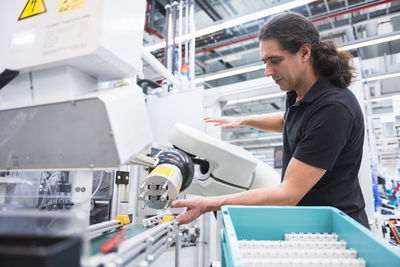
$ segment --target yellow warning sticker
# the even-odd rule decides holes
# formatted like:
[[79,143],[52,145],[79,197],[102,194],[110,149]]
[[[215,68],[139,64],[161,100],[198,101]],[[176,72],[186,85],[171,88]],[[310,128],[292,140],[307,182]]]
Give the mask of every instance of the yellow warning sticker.
[[150,175],[161,174],[166,176],[170,178],[172,178],[175,173],[175,171],[174,169],[167,166],[157,166],[150,174]]
[[157,174],[162,174],[169,177],[174,170],[171,168],[167,166],[159,166],[153,170],[150,174],[150,175]]
[[28,0],[18,19],[18,21],[19,21],[36,16],[47,12],[47,9],[44,0]]
[[85,6],[86,0],[59,0],[58,4],[57,11],[58,14],[74,10],[82,8]]

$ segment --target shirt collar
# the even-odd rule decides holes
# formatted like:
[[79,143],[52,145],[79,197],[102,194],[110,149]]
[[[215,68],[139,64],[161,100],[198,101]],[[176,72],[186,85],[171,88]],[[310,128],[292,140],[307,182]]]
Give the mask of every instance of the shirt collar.
[[322,94],[324,90],[330,87],[330,82],[328,78],[322,75],[320,75],[318,79],[312,86],[309,91],[305,94],[303,98],[296,103],[297,93],[293,90],[287,92],[287,99],[289,103],[289,105],[304,103],[309,103]]

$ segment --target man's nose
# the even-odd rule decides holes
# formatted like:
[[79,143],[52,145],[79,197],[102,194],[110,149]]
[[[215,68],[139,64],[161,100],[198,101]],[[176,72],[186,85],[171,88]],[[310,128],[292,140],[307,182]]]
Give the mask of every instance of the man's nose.
[[268,77],[274,74],[274,73],[273,69],[269,66],[268,67],[268,63],[265,68],[265,76]]

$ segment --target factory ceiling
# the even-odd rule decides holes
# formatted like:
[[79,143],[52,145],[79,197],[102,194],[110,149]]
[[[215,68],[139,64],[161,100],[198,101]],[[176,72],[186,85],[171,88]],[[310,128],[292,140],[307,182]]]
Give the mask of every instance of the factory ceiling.
[[[374,39],[383,36],[394,36],[394,40],[350,50],[353,56],[361,60],[362,72],[362,78],[372,80],[366,83],[365,89],[370,95],[371,101],[367,103],[371,111],[372,134],[377,144],[378,157],[384,164],[388,168],[394,169],[398,168],[399,149],[398,134],[395,126],[390,134],[384,132],[381,117],[393,114],[392,96],[400,94],[400,77],[374,80],[370,77],[377,77],[384,74],[400,72],[400,35],[400,1],[389,0],[381,1],[359,0],[318,0],[290,9],[290,11],[299,12],[314,22],[321,32],[321,39],[333,39],[338,46],[344,46],[351,43]],[[266,16],[196,38],[195,46],[196,52],[196,77],[207,77],[208,75],[260,64],[257,35],[260,27],[268,20]],[[274,6],[287,3],[293,1],[265,0],[253,0],[249,1],[239,0],[195,0],[195,18],[196,30],[202,29]],[[255,155],[266,162],[273,164],[275,148],[281,146],[281,137],[274,134],[259,132],[253,129],[241,128],[240,129],[223,131],[223,139],[248,149]],[[284,96],[279,96],[258,100],[229,103],[223,107],[223,115],[230,116],[237,116],[266,113],[283,110]],[[163,40],[165,33],[165,6],[171,2],[167,0],[148,0],[148,12],[147,27],[144,40],[144,46],[153,45]],[[254,71],[207,81],[202,84],[206,89],[227,86],[235,86],[239,83],[264,77],[264,70],[260,68]],[[145,75],[154,80],[161,79],[154,72],[148,71],[145,64],[144,69]],[[164,56],[164,49],[157,49],[151,52],[162,62]]]

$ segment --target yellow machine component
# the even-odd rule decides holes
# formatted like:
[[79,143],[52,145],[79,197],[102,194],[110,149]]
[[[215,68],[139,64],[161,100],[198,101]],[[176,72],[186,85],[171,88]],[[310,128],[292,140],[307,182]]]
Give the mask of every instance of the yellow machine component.
[[162,223],[170,221],[172,221],[176,218],[173,216],[164,216],[162,219]]
[[143,209],[147,206],[154,209],[166,209],[171,206],[172,202],[177,199],[179,192],[184,190],[192,183],[194,174],[194,165],[192,159],[184,152],[178,149],[161,150],[154,158],[158,159],[158,163],[155,167],[140,185],[140,193],[138,199],[143,202],[142,209]]
[[121,226],[128,224],[130,224],[130,220],[128,215],[118,215],[114,218],[117,220],[120,220],[121,222]]

